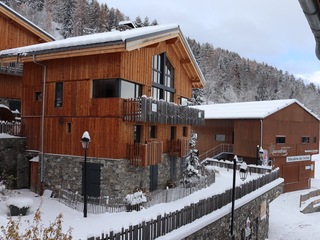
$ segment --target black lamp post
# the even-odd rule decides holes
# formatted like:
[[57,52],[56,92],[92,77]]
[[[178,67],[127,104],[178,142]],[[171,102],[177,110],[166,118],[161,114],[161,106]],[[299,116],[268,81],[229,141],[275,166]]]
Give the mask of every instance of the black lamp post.
[[83,189],[84,203],[84,207],[83,211],[84,217],[85,219],[87,216],[87,161],[86,152],[89,146],[90,141],[90,137],[88,132],[86,130],[83,134],[81,141],[83,149],[84,149],[84,162],[83,179]]
[[[232,202],[231,219],[230,236],[232,240],[234,238],[233,231],[234,214],[235,196],[236,175],[236,173],[238,159],[236,154],[233,159],[233,180],[232,197]],[[240,172],[239,170],[240,178],[240,179],[244,181],[246,178],[248,173],[247,168],[247,164],[244,162],[243,162],[240,167]]]

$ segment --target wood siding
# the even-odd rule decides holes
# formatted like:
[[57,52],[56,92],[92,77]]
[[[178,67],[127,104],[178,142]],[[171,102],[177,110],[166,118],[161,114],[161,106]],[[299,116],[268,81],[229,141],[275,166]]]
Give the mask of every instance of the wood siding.
[[[83,154],[80,142],[81,137],[84,131],[88,131],[92,140],[88,152],[88,156],[113,158],[118,159],[127,157],[127,144],[134,144],[134,124],[141,124],[141,142],[158,141],[163,141],[163,149],[168,150],[167,141],[171,136],[171,127],[175,125],[175,139],[183,138],[183,127],[187,128],[189,136],[191,125],[179,125],[125,122],[123,118],[123,100],[118,98],[104,98],[96,99],[92,98],[92,79],[120,78],[143,85],[143,95],[151,96],[152,66],[152,55],[165,52],[175,68],[175,82],[176,94],[175,99],[176,103],[180,103],[180,96],[191,98],[191,82],[174,51],[171,44],[162,43],[154,47],[148,47],[130,52],[104,54],[91,56],[59,59],[42,62],[46,65],[47,73],[46,77],[45,120],[45,141],[44,152],[51,153],[77,155]],[[41,130],[41,101],[36,101],[36,92],[42,92],[43,76],[43,67],[32,63],[25,63],[25,73],[23,77],[23,93],[22,114],[23,130],[28,139],[28,149],[40,149]],[[63,82],[63,94],[62,107],[55,107],[55,82]],[[149,138],[149,126],[156,126],[156,138]]]
[[[256,164],[258,159],[257,149],[257,145],[261,145],[261,139],[263,149],[268,150],[270,160],[272,160],[273,165],[280,168],[280,176],[285,179],[284,192],[308,188],[308,180],[312,177],[314,173],[311,169],[314,162],[308,161],[287,162],[287,157],[292,156],[300,156],[311,155],[319,152],[319,120],[299,105],[295,103],[287,107],[278,111],[262,120],[258,119],[214,120],[205,120],[205,126],[192,127],[198,135],[198,140],[197,147],[201,154],[221,144],[221,142],[215,141],[215,134],[225,134],[225,140],[223,143],[229,144],[234,143],[234,153],[240,157],[248,163]],[[276,135],[285,136],[285,143],[276,143]],[[302,143],[301,138],[304,136],[309,138],[309,143]],[[262,140],[261,137],[261,127],[262,129]]]

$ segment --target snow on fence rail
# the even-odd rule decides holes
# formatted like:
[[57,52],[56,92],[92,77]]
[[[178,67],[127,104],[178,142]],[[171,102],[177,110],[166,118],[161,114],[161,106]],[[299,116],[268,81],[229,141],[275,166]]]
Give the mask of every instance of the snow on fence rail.
[[306,194],[300,194],[300,203],[299,207],[301,208],[302,204],[303,203],[311,198],[315,197],[320,196],[320,191],[318,188],[317,190],[311,191]]
[[[232,189],[228,189],[223,193],[212,196],[206,199],[201,200],[197,203],[186,206],[182,209],[171,213],[165,214],[162,216],[158,214],[157,218],[149,221],[145,221],[139,224],[133,226],[129,226],[126,230],[124,227],[121,231],[116,233],[111,231],[107,234],[103,234],[98,237],[91,237],[86,240],[116,240],[133,239],[137,240],[154,239],[158,237],[163,236],[170,232],[194,221],[226,205],[232,202]],[[236,200],[279,178],[279,169],[276,169],[267,174],[262,175],[260,178],[245,183],[240,186],[236,187]]]
[[12,122],[4,121],[0,121],[0,133],[11,134],[9,135],[19,136],[20,134],[21,127],[21,123],[19,122]]

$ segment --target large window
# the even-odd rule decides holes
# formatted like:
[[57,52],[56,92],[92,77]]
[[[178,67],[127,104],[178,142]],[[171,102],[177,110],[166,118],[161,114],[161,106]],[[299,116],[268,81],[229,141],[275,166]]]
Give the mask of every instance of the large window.
[[55,107],[62,107],[63,95],[63,82],[56,82],[55,91]]
[[92,89],[92,97],[95,98],[136,98],[140,96],[141,96],[141,86],[138,84],[133,83],[122,79],[101,79],[97,80],[93,80]]
[[161,53],[163,54],[155,55],[153,57],[152,68],[153,72],[152,79],[152,96],[153,98],[158,100],[162,99],[168,102],[173,102],[174,98],[175,89],[174,88],[174,70],[172,65],[168,59],[167,58],[165,53]]
[[301,139],[301,143],[304,144],[308,144],[310,141],[310,137],[308,136],[302,136]]

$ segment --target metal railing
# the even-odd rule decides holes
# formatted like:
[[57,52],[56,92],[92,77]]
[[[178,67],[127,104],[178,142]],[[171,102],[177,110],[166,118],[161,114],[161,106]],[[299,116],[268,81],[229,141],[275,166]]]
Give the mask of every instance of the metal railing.
[[199,160],[202,161],[206,159],[207,158],[213,158],[221,154],[225,153],[232,154],[234,152],[233,145],[231,144],[221,144],[199,155]]

